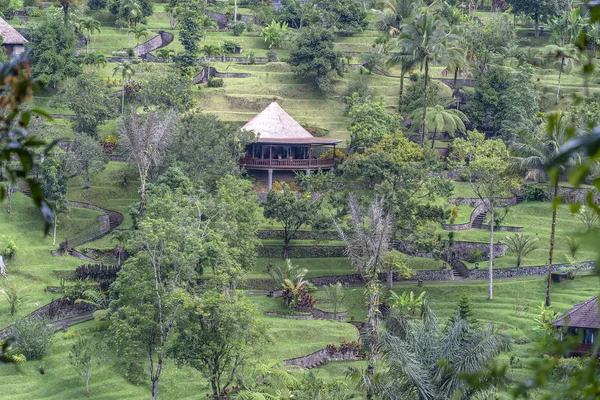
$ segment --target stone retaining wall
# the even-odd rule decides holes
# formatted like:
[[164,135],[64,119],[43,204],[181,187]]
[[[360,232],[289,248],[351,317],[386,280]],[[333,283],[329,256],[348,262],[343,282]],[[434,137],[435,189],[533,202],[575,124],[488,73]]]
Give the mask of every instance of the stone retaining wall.
[[207,82],[209,78],[246,78],[252,75],[248,73],[225,73],[219,72],[213,67],[207,66],[209,67],[203,67],[202,71],[193,78],[193,83],[198,84]]
[[[580,202],[584,204],[587,193],[591,190],[595,191],[594,196],[594,203],[600,203],[600,193],[594,190],[595,189],[583,188],[578,188],[558,187],[558,195],[563,197],[562,198],[563,203],[573,203]],[[549,189],[548,193],[550,201],[552,201],[554,197],[553,194],[553,189]]]
[[471,222],[467,222],[469,223],[459,224],[443,224],[442,226],[444,230],[453,231],[461,231],[471,229]]
[[[516,268],[500,269],[493,269],[493,278],[504,278],[522,276],[544,275],[547,274],[548,270],[547,266],[532,266],[528,267],[522,267],[517,270]],[[489,275],[489,271],[486,269],[480,269],[476,270],[471,270],[469,277],[476,279],[488,279]],[[570,264],[556,264],[552,266],[552,273],[566,267],[570,267]],[[596,264],[592,261],[583,263],[584,265],[582,269],[592,269]]]
[[[494,231],[498,231],[517,232],[523,232],[525,228],[523,227],[506,226],[500,225],[501,226],[496,226],[494,227]],[[490,225],[488,224],[482,224],[481,229],[490,230]]]
[[294,365],[305,369],[309,369],[315,366],[324,364],[325,363],[333,361],[354,360],[358,360],[360,359],[354,350],[350,349],[346,350],[339,350],[333,351],[326,349],[322,349],[306,356],[285,360],[284,361],[284,365]]
[[[477,198],[449,198],[448,200],[451,205],[465,205],[475,207],[482,203],[481,199]],[[517,204],[517,197],[512,197],[510,198],[501,198],[497,199],[497,204],[501,207],[511,206]]]
[[[346,256],[344,246],[292,246],[289,250],[289,258],[293,259],[298,258],[337,258]],[[258,248],[258,257],[263,258],[277,258],[282,256],[283,247],[280,245],[263,245]]]
[[[488,259],[489,253],[489,243],[477,242],[469,242],[455,241],[452,247],[448,251],[449,259],[468,259],[472,248],[480,250],[482,254],[482,259],[484,260]],[[508,248],[507,244],[498,243],[494,243],[494,257],[501,257],[505,255]]]

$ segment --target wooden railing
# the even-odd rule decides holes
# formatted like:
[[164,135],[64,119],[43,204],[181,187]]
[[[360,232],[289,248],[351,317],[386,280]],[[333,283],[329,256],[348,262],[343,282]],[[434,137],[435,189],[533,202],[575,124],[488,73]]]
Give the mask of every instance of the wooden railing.
[[335,164],[335,160],[333,158],[329,159],[315,159],[317,158],[309,159],[262,159],[246,157],[240,160],[240,166],[251,167],[281,169],[294,169],[317,168],[333,168]]

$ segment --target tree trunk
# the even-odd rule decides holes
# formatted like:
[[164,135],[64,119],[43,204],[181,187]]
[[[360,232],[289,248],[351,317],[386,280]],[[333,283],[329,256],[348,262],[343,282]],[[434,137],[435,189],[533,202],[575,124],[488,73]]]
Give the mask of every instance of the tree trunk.
[[119,248],[118,253],[118,265],[120,268],[121,264],[121,251]]
[[11,212],[11,206],[12,196],[15,190],[12,184],[8,184],[6,189],[7,201],[7,213],[10,214]]
[[535,37],[538,38],[539,38],[539,17],[537,14],[535,17]]
[[400,91],[399,96],[398,111],[400,112],[402,106],[402,102],[404,87],[404,74],[405,73],[401,72],[400,81]]
[[422,130],[421,135],[421,147],[424,147],[425,135],[425,124],[427,108],[427,88],[429,73],[429,60],[428,55],[425,59],[425,72],[424,83],[423,112],[422,119],[423,117],[421,129]]
[[125,81],[123,77],[123,82],[122,99],[122,104],[121,113],[123,116],[124,112],[124,104],[125,88]]
[[157,363],[158,363],[156,373],[153,377],[152,380],[152,400],[157,400],[158,396],[158,385],[162,370],[163,357],[161,353],[159,353]]
[[132,47],[130,45],[130,34],[131,28],[130,30],[131,24],[131,20],[129,17],[128,24],[128,48]]
[[234,0],[234,24],[237,24],[237,0]]
[[554,185],[554,192],[553,205],[552,220],[550,242],[549,257],[548,264],[548,268],[546,280],[546,296],[545,303],[546,307],[550,307],[551,305],[550,291],[551,279],[552,268],[553,262],[553,257],[555,242],[555,235],[556,223],[557,207],[554,205],[557,197],[558,191],[558,178]]
[[434,145],[437,132],[437,129],[434,129],[433,136],[432,135],[432,140],[431,149],[434,149]]
[[283,260],[285,260],[289,258],[289,244],[291,240],[291,238],[287,231],[287,229],[284,234],[284,242],[282,256]]
[[392,289],[393,283],[393,272],[391,268],[390,268],[387,273],[387,287],[390,289]]
[[493,297],[493,272],[494,250],[494,206],[490,200],[490,214],[491,218],[490,225],[490,233],[489,256],[489,278],[488,297],[491,301]]
[[55,208],[54,213],[53,220],[54,218],[53,236],[53,246],[57,245],[56,244],[57,225],[57,218],[56,209]]
[[140,186],[140,197],[139,214],[139,218],[141,218],[145,210],[145,180],[142,180]]
[[565,60],[565,57],[562,57],[559,69],[558,82],[556,97],[556,103],[554,104],[558,105],[559,103],[559,98],[561,86],[561,78],[564,64]]
[[454,72],[453,87],[453,97],[454,95],[454,90],[456,90],[457,80],[458,73],[459,69],[460,68],[456,67]]
[[90,55],[89,54],[89,43],[90,39],[88,36],[86,39],[86,56]]
[[68,19],[69,5],[67,4],[62,4],[63,8],[63,21],[65,26],[69,25],[68,24]]

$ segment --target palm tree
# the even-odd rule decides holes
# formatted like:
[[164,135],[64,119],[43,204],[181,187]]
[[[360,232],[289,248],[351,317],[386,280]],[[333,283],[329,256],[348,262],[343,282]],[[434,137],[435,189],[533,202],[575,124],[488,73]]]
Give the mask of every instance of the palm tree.
[[381,22],[385,24],[389,35],[391,37],[400,32],[399,28],[405,20],[411,18],[415,12],[421,5],[420,0],[378,0],[374,3],[382,9],[380,10],[373,10],[379,18]]
[[506,237],[506,243],[509,249],[515,254],[516,258],[516,264],[517,272],[521,265],[522,259],[532,252],[537,249],[537,244],[538,238],[527,236],[525,236],[521,233],[515,233],[515,235]]
[[[422,121],[426,121],[427,107],[427,88],[429,81],[429,69],[430,63],[440,59],[457,59],[464,56],[464,51],[455,45],[458,41],[458,37],[454,31],[444,19],[429,6],[416,15],[407,23],[400,26],[400,34],[396,37],[391,39],[391,45],[399,51],[398,59],[403,59],[409,62],[419,63],[424,72],[423,118]],[[421,146],[424,146],[425,130],[424,124],[421,128],[422,134]]]
[[139,27],[134,27],[134,35],[136,39],[136,47],[140,46],[139,45],[139,39],[142,37],[147,37],[149,33],[146,27],[141,26]]
[[128,238],[128,234],[124,231],[120,231],[113,233],[113,234],[111,238],[111,242],[116,242],[115,250],[117,251],[118,259],[118,266],[121,266],[121,257],[124,250],[125,243],[126,243]]
[[87,32],[86,39],[86,57],[89,53],[89,44],[93,35],[95,32],[99,33],[101,32],[100,27],[100,21],[90,17],[85,17],[81,19],[81,29]]
[[423,126],[426,133],[433,132],[431,147],[433,149],[437,133],[446,132],[453,138],[456,132],[464,133],[466,130],[464,122],[468,122],[468,119],[464,113],[458,110],[452,109],[447,109],[440,105],[437,105],[433,107],[427,107],[426,120],[422,120],[423,114],[421,109],[418,109],[413,112],[411,117],[414,125]]
[[173,56],[175,52],[171,49],[163,48],[156,50],[157,59],[158,58],[166,65]]
[[198,28],[201,30],[203,38],[203,44],[206,45],[207,37],[207,30],[213,28],[217,27],[215,20],[211,18],[207,15],[202,15],[200,18]]
[[[570,158],[558,169],[548,170],[551,160],[559,153],[559,149],[567,142],[574,130],[569,126],[568,117],[565,113],[558,111],[550,115],[547,122],[548,130],[545,134],[535,133],[525,133],[521,142],[513,145],[513,150],[517,156],[512,159],[513,165],[527,171],[527,176],[532,176],[541,181],[547,181],[549,172],[552,176],[553,198],[557,198],[558,192],[558,182],[560,173],[571,167],[580,164],[581,160],[579,155]],[[548,269],[546,280],[546,298],[545,303],[548,308],[551,304],[550,293],[551,274],[552,270],[555,241],[557,206],[553,204]]]
[[130,41],[131,25],[132,19],[134,20],[140,16],[142,12],[141,5],[135,0],[124,0],[121,4],[121,10],[122,14],[126,14],[128,22],[128,48],[132,47]]
[[95,53],[94,53],[87,55],[84,60],[84,64],[92,66],[93,70],[99,67],[103,67],[107,65],[107,61],[104,55]]
[[384,392],[388,398],[399,399],[434,399],[475,398],[484,395],[493,382],[487,382],[488,388],[470,385],[461,375],[479,375],[500,353],[511,350],[511,342],[509,337],[499,333],[498,328],[492,324],[479,327],[472,326],[466,318],[461,318],[458,311],[453,319],[444,327],[428,307],[424,306],[422,321],[409,319],[402,313],[393,310],[386,324],[387,329],[380,336],[379,345],[385,372],[382,378]]
[[579,55],[579,51],[577,47],[573,44],[570,43],[563,46],[555,45],[549,45],[544,48],[544,52],[548,58],[560,61],[558,67],[559,71],[557,89],[556,96],[556,100],[555,104],[558,105],[559,104],[559,100],[561,85],[561,80],[562,74],[572,61],[572,60],[577,59]]
[[122,61],[115,66],[113,70],[113,76],[120,72],[122,79],[123,84],[122,93],[122,103],[121,114],[124,115],[124,107],[125,87],[126,83],[130,81],[131,77],[135,74],[133,67],[133,63],[126,61]]
[[291,259],[286,259],[283,266],[279,265],[273,266],[269,265],[267,272],[275,282],[279,286],[287,280],[297,283],[302,282],[308,273],[308,269],[300,267],[299,265],[293,265]]

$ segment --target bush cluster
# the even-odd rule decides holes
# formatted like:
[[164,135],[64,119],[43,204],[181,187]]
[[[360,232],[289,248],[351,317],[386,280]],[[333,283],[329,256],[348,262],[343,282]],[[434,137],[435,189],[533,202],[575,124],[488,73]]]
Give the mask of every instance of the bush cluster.
[[207,86],[213,88],[223,87],[224,84],[224,80],[221,78],[210,78],[207,83]]
[[467,261],[471,263],[479,262],[482,258],[482,253],[479,249],[475,248],[472,248],[469,253],[469,255]]
[[523,196],[526,201],[548,201],[548,190],[545,184],[535,183],[533,184],[529,184],[524,186],[523,191]]
[[17,346],[19,352],[25,356],[27,360],[40,360],[47,354],[53,343],[54,329],[48,325],[49,321],[47,318],[35,317],[37,318],[26,318],[19,320],[15,323],[15,328],[14,332],[16,337],[18,337]]

